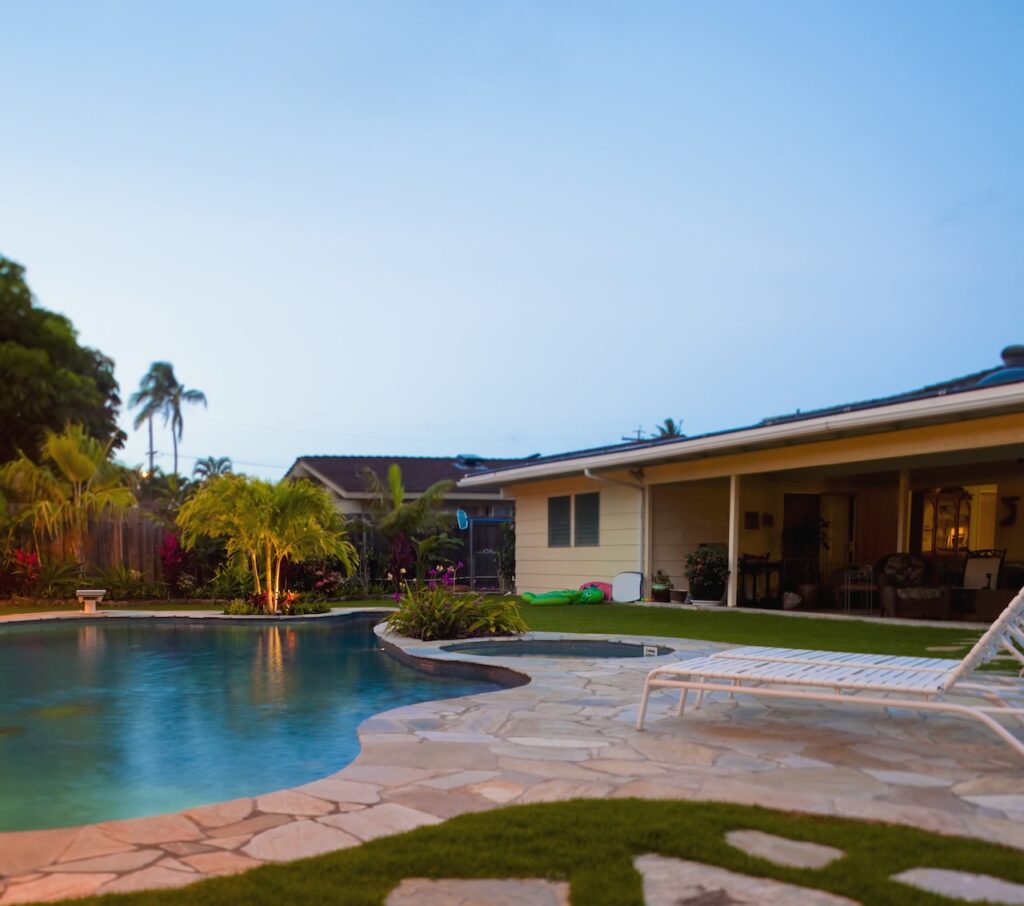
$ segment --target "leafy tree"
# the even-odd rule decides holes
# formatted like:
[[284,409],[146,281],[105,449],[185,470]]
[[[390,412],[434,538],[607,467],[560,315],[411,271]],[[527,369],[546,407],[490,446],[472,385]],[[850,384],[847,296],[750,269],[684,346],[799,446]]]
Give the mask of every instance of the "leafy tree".
[[401,469],[397,463],[388,467],[385,481],[371,469],[364,469],[363,475],[367,488],[373,495],[370,512],[375,528],[385,540],[389,549],[389,568],[397,589],[402,573],[417,560],[417,577],[422,579],[426,568],[425,556],[435,549],[437,545],[419,546],[422,553],[418,556],[413,542],[443,533],[450,523],[450,515],[443,511],[444,495],[454,487],[454,482],[447,480],[437,481],[414,499],[409,499],[403,483]]
[[162,415],[165,427],[170,422],[173,446],[173,473],[178,475],[178,443],[183,433],[182,405],[186,403],[207,405],[207,399],[201,391],[184,387],[177,379],[171,363],[162,361],[152,363],[149,370],[141,379],[139,390],[131,395],[128,402],[131,408],[142,407],[132,424],[137,430],[145,420],[149,427],[149,472],[154,470],[152,420],[154,415]]
[[672,418],[666,418],[663,423],[657,426],[654,434],[650,435],[652,439],[674,438],[680,438],[685,436],[682,432],[681,427],[683,419],[676,421]]
[[0,461],[11,460],[23,450],[34,456],[40,448],[47,430],[59,432],[68,421],[81,424],[88,435],[102,442],[111,441],[115,449],[123,444],[126,436],[116,427],[120,399],[112,360],[96,350],[79,345],[76,332],[68,318],[37,306],[25,279],[22,266],[0,255],[0,426]]
[[130,486],[127,470],[110,462],[111,442],[103,443],[90,436],[82,425],[70,424],[60,433],[46,431],[38,464],[23,454],[0,468],[0,480],[21,506],[15,512],[19,521],[31,524],[36,539],[43,535],[51,539],[64,538],[80,570],[84,570],[84,544],[90,521],[108,512],[123,511],[137,502]]
[[236,564],[245,564],[252,574],[256,592],[270,613],[277,613],[281,590],[281,572],[284,561],[298,562],[315,557],[335,557],[347,574],[351,572],[357,560],[355,549],[348,541],[341,518],[326,490],[304,479],[274,483],[246,476],[227,475],[213,478],[198,487],[195,493],[180,509],[177,520],[185,547],[190,548],[203,536],[224,539],[229,558]]
[[232,462],[230,457],[214,457],[210,456],[199,460],[195,463],[193,470],[193,477],[199,481],[203,481],[207,479],[224,475],[232,472]]

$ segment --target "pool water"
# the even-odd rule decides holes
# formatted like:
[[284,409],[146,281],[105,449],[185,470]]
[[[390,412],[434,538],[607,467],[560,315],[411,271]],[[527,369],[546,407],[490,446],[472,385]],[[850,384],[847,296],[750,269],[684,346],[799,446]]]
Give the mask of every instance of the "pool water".
[[109,619],[0,627],[0,831],[57,827],[159,813],[299,785],[339,770],[359,753],[356,728],[366,717],[401,705],[495,690],[493,683],[431,676],[402,665],[379,649],[372,628],[375,619],[329,618],[275,623],[181,620]]
[[544,639],[525,639],[527,640],[466,642],[442,646],[443,651],[495,657],[518,656],[573,657],[580,658],[623,658],[661,656],[670,654],[674,651],[670,647],[601,640]]

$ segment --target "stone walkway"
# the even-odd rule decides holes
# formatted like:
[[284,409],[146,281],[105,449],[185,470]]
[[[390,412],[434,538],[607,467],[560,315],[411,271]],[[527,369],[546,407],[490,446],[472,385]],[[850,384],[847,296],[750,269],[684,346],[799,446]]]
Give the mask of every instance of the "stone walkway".
[[[486,658],[445,653],[438,644],[393,639],[408,656],[506,666],[530,675],[529,684],[496,692],[404,707],[370,718],[360,728],[362,750],[356,761],[332,776],[292,789],[167,815],[67,829],[0,834],[0,905],[115,891],[178,886],[204,878],[342,848],[461,814],[511,804],[591,797],[714,800],[901,823],[933,831],[971,836],[1024,848],[1024,771],[1013,752],[974,724],[941,716],[792,703],[782,706],[711,696],[702,710],[680,719],[668,714],[675,698],[664,692],[652,696],[648,729],[640,734],[633,728],[644,675],[664,658],[617,659]],[[706,653],[724,646],[681,640],[658,640],[677,649],[671,659]],[[618,635],[622,641],[651,641]]]

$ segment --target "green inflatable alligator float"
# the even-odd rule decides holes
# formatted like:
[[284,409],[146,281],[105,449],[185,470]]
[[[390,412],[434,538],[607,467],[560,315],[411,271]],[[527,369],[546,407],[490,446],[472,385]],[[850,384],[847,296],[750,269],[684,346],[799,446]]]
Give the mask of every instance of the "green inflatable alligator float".
[[527,603],[533,605],[593,604],[603,602],[605,595],[601,588],[589,587],[581,590],[573,590],[569,589],[553,591],[541,594],[525,593],[520,597]]

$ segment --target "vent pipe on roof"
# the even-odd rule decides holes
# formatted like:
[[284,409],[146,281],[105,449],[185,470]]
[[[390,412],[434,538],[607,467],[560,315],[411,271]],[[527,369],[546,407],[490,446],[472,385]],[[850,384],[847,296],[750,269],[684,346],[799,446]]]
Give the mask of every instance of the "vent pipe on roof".
[[1002,350],[1001,355],[1005,368],[1019,368],[1024,367],[1024,345],[1010,345]]
[[1010,345],[1002,350],[1003,367],[995,370],[979,380],[974,386],[980,388],[1020,382],[1024,381],[1024,345]]

